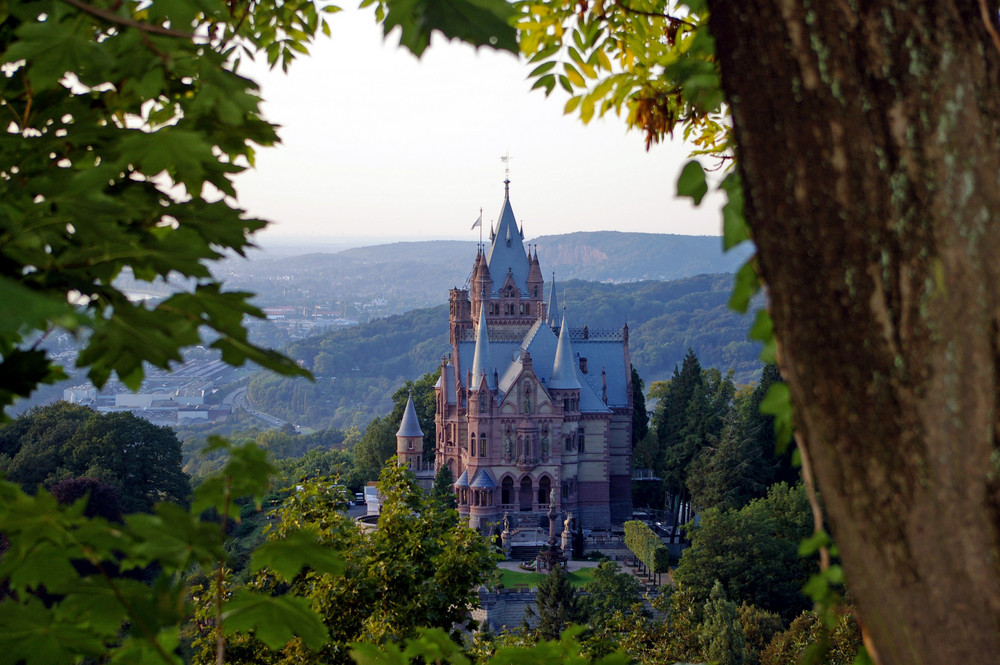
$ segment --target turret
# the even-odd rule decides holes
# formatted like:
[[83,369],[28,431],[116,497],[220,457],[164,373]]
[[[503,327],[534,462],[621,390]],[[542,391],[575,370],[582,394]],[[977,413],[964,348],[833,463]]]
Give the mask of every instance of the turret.
[[558,306],[556,292],[554,270],[550,284],[549,300],[546,307],[547,321],[550,327],[555,328],[558,323]]
[[491,360],[485,309],[485,303],[481,303],[479,322],[476,332],[476,343],[472,368],[470,390],[475,391],[479,390],[481,383],[485,380],[488,389],[495,389],[494,374],[494,366]]
[[543,292],[544,282],[537,254],[537,246],[536,244],[534,253],[529,262],[529,271],[527,281],[527,294],[532,300],[541,301],[543,297]]
[[400,426],[396,434],[397,444],[397,466],[407,466],[415,472],[422,471],[426,465],[422,462],[423,448],[423,433],[420,427],[412,398],[412,391],[410,391]]

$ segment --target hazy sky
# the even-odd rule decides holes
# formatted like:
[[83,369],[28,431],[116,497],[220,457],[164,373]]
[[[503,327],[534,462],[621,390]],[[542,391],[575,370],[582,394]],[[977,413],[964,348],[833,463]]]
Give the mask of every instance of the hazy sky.
[[421,60],[398,47],[395,34],[384,40],[370,12],[352,10],[331,16],[332,39],[320,38],[310,55],[295,62],[286,76],[257,65],[246,71],[262,85],[266,118],[281,125],[282,146],[257,152],[257,169],[238,179],[239,203],[253,214],[276,222],[259,240],[302,239],[347,240],[478,239],[478,232],[470,229],[482,206],[484,225],[497,218],[503,198],[504,153],[510,153],[511,203],[527,237],[580,231],[611,230],[708,235],[720,234],[718,204],[708,200],[701,210],[673,197],[676,178],[689,150],[680,143],[656,146],[647,154],[641,133],[626,131],[622,119],[595,120],[587,126],[561,112],[567,96],[559,89],[546,99],[540,91],[529,92],[528,67],[512,56],[436,38]]

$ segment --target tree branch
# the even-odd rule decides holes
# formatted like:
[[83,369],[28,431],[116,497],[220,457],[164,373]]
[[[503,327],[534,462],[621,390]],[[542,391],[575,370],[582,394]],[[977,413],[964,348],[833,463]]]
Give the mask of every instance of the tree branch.
[[635,9],[625,4],[624,0],[616,0],[615,5],[619,7],[627,13],[657,18],[661,18],[666,19],[672,22],[679,22],[692,28],[697,27],[689,21],[667,14]]
[[192,40],[197,36],[193,33],[185,32],[147,23],[137,21],[121,16],[110,11],[93,6],[79,0],[62,0],[68,4],[84,12],[92,15],[110,23],[134,28],[146,33],[155,34]]
[[990,13],[985,0],[979,0],[979,6],[984,24],[993,41],[995,47],[1000,51],[1000,36],[998,33],[994,24],[996,21],[996,16],[992,16],[993,20],[991,21]]

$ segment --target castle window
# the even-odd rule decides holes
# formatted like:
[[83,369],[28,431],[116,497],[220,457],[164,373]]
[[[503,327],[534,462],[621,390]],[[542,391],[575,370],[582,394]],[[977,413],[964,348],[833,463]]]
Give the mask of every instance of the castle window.
[[486,393],[481,393],[479,397],[479,412],[486,412],[487,408],[487,404],[488,396]]
[[409,450],[413,450],[413,443],[412,439],[407,441],[407,449]]
[[584,454],[585,451],[585,436],[583,431],[578,432],[578,441],[579,451]]
[[480,435],[480,444],[479,453],[480,457],[486,457],[487,444],[485,432]]
[[537,503],[541,505],[545,505],[549,504],[550,500],[551,481],[547,476],[543,476],[540,480],[538,490]]
[[470,436],[470,454],[475,454],[476,446],[476,436],[473,432]]
[[501,503],[506,505],[513,504],[513,479],[509,477],[504,478],[501,484]]

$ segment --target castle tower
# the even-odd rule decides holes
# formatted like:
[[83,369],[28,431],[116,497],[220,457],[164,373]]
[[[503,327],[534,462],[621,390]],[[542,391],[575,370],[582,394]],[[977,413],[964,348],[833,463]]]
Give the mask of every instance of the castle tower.
[[498,532],[506,513],[513,528],[540,530],[542,543],[550,535],[550,525],[561,532],[563,518],[551,516],[571,512],[582,529],[608,529],[631,518],[631,373],[626,332],[569,328],[565,316],[559,324],[554,283],[549,294],[549,308],[545,307],[543,274],[537,248],[527,252],[510,201],[510,181],[505,179],[504,203],[488,249],[479,248],[473,262],[469,289],[450,291],[450,355],[442,359],[441,377],[436,385],[436,467],[447,466],[455,482],[459,513],[485,532]]
[[412,398],[412,391],[410,391],[399,429],[396,434],[397,446],[397,466],[407,466],[416,475],[418,485],[429,492],[433,482],[434,464],[423,460],[424,434],[420,426]]

